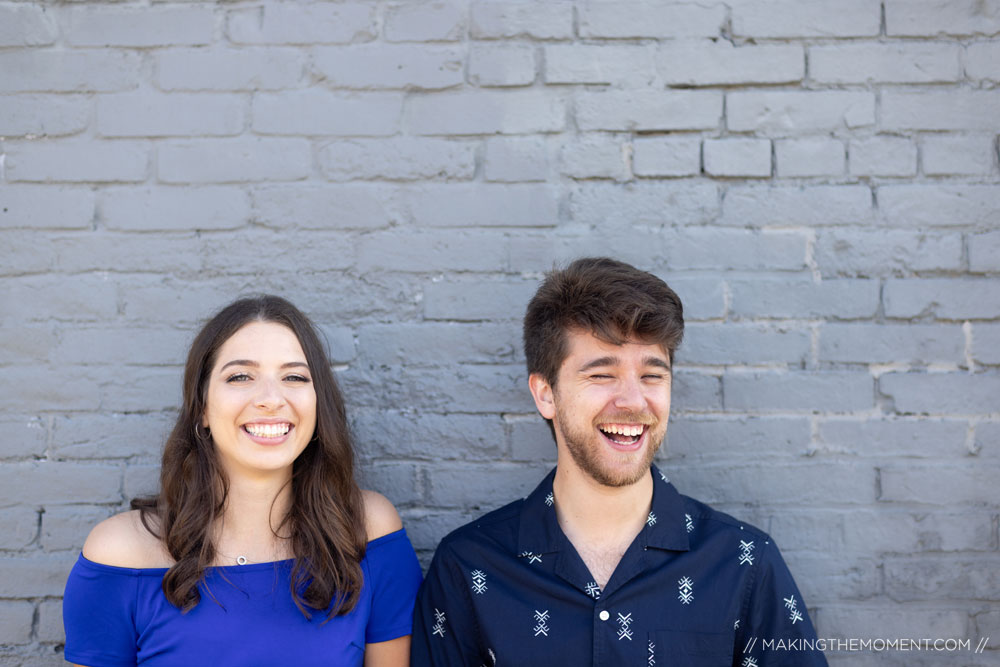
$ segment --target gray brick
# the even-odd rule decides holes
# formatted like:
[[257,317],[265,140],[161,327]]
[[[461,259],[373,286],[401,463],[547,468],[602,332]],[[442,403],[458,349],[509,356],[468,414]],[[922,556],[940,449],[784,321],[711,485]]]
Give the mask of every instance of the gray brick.
[[875,489],[875,467],[862,462],[843,462],[809,461],[796,464],[750,463],[735,465],[730,461],[721,462],[692,464],[686,467],[683,478],[673,475],[680,491],[709,504],[736,503],[790,504],[796,507],[829,504],[833,499],[855,505],[865,505],[874,501]]
[[[7,262],[0,264],[0,276],[6,277],[21,276],[34,273],[43,273],[53,270],[56,265],[56,253],[49,242],[52,236],[42,231],[0,229],[0,241],[3,245],[6,256],[19,258],[17,262]],[[0,196],[0,214],[3,212],[3,202]]]
[[232,229],[246,225],[251,217],[249,197],[243,189],[220,187],[153,187],[149,188],[109,188],[102,191],[99,200],[100,222],[109,229],[128,231],[170,231]]
[[876,324],[824,324],[819,331],[819,361],[866,363],[893,362],[925,365],[943,363],[959,364],[964,362],[965,352],[965,336],[960,326],[954,325]]
[[886,317],[907,318],[929,315],[948,320],[994,318],[1000,316],[1000,292],[996,288],[996,281],[963,279],[894,279],[886,282],[883,295]]
[[[0,550],[16,550],[25,548],[35,539],[38,531],[39,517],[37,510],[27,507],[16,506],[4,509],[0,519]],[[0,622],[0,629],[4,624]]]
[[84,543],[90,531],[94,526],[114,513],[113,509],[106,507],[70,505],[46,508],[42,516],[41,544],[47,551],[70,550],[80,550]]
[[484,281],[474,282],[432,282],[425,285],[424,312],[426,318],[433,319],[466,321],[489,320],[519,320],[523,318],[525,307],[537,288],[535,281],[511,282]]
[[182,234],[146,234],[116,233],[100,230],[79,234],[67,234],[51,237],[48,242],[57,268],[62,272],[82,272],[103,271],[126,272],[181,272],[202,270],[203,263],[199,255],[202,241],[194,232]]
[[853,37],[878,36],[880,28],[880,3],[876,0],[847,0],[836,5],[822,4],[806,4],[792,0],[758,0],[735,3],[732,9],[732,28],[735,35],[756,38],[807,37]]
[[811,79],[818,82],[835,84],[875,82],[908,83],[950,82],[959,80],[962,75],[960,60],[961,47],[955,44],[933,43],[856,43],[811,46],[809,50],[809,74]]
[[916,174],[917,150],[912,140],[903,137],[885,136],[876,136],[865,139],[851,141],[849,148],[849,156],[850,174],[857,176],[912,176]]
[[33,229],[90,229],[93,220],[95,209],[94,193],[88,189],[68,187],[33,185],[5,185],[0,190],[0,229],[22,228]]
[[578,95],[576,103],[576,120],[580,130],[616,130],[620,131],[714,129],[718,127],[722,116],[722,94],[715,91],[657,91],[639,90],[582,91]]
[[[846,600],[854,601],[871,599],[879,595],[881,588],[881,561],[864,555],[845,558],[830,559],[823,556],[806,552],[784,553],[787,564],[795,576],[804,599],[813,604],[828,602],[842,603]],[[804,577],[798,573],[810,572],[812,576]],[[884,656],[879,655],[879,664],[884,664]],[[852,665],[857,655],[852,654]]]
[[975,432],[974,447],[977,455],[984,458],[988,457],[992,459],[1000,457],[1000,422],[981,422],[975,425]]
[[818,437],[823,449],[854,456],[868,456],[902,458],[958,459],[969,454],[965,444],[968,427],[966,421],[933,419],[900,419],[864,418],[860,419],[820,419],[818,426]]
[[886,34],[893,36],[974,35],[979,34],[991,35],[1000,32],[1000,13],[995,0],[956,0],[949,2],[938,0],[886,0],[885,5]]
[[987,648],[996,650],[1000,645],[1000,632],[996,632],[1000,625],[1000,611],[992,610],[988,610],[974,615],[971,619],[975,626],[976,630],[976,636],[980,638],[985,637]]
[[658,177],[671,177],[690,176],[699,174],[701,167],[701,139],[696,136],[667,136],[661,137],[636,138],[633,142],[633,171],[637,176]]
[[183,365],[193,334],[190,330],[159,327],[152,329],[125,328],[107,325],[96,327],[75,326],[62,328],[59,335],[59,342],[51,351],[52,362],[63,365],[82,364],[131,365]]
[[553,267],[560,259],[556,246],[556,242],[551,233],[545,233],[545,229],[536,234],[525,231],[513,236],[508,239],[508,270],[514,272],[523,272],[530,273],[536,271],[540,267]]
[[36,629],[37,640],[41,642],[54,643],[65,643],[65,635],[63,623],[61,600],[44,600],[39,603],[38,610],[38,623]]
[[870,318],[874,316],[879,303],[879,283],[873,280],[823,280],[818,282],[800,279],[731,279],[729,283],[732,303],[731,310],[734,315],[749,318],[769,317],[778,318],[820,318],[843,319]]
[[993,365],[1000,364],[1000,324],[977,324],[972,326],[972,357],[977,363]]
[[211,49],[173,49],[160,51],[156,55],[156,82],[162,90],[176,90],[265,91],[300,87],[306,84],[307,64],[305,54],[295,49],[274,48]]
[[697,86],[727,84],[766,83],[788,83],[802,80],[805,74],[805,54],[802,46],[795,44],[774,44],[734,46],[729,40],[669,41],[659,46],[657,53],[658,70],[663,80],[669,85],[688,85]]
[[727,126],[731,131],[762,131],[770,133],[797,133],[807,131],[828,131],[872,126],[875,122],[875,98],[873,94],[861,91],[820,90],[816,91],[793,90],[789,91],[738,91],[728,93],[726,102]]
[[807,243],[805,235],[799,231],[769,230],[725,229],[706,227],[686,227],[665,235],[664,243],[667,260],[665,264],[673,270],[706,269],[717,270],[720,254],[726,257],[726,268],[730,270],[804,270]]
[[817,236],[814,252],[816,264],[824,275],[858,275],[871,276],[910,271],[945,269],[959,269],[962,265],[963,244],[961,234],[932,234],[921,231],[888,230],[824,229]]
[[921,228],[940,226],[967,225],[981,225],[988,226],[994,223],[1000,213],[1000,185],[901,184],[879,186],[877,193],[880,212],[888,224],[902,226],[911,226]]
[[[75,134],[85,129],[90,122],[91,104],[84,96],[72,95],[28,95],[5,95],[0,98],[0,136],[10,137],[27,136],[55,136]],[[0,26],[4,25],[0,18]]]
[[591,38],[627,38],[650,37],[657,38],[690,37],[717,37],[721,34],[726,17],[725,8],[721,5],[706,6],[691,4],[659,3],[634,3],[624,12],[620,3],[607,1],[596,0],[582,3],[578,10],[580,36]]
[[814,412],[835,413],[868,410],[874,407],[874,380],[867,372],[822,371],[818,372],[765,372],[761,371],[745,372],[738,369],[733,372],[727,372],[723,378],[726,409],[760,412]]
[[228,13],[227,34],[231,41],[242,44],[331,44],[370,40],[375,37],[374,13],[375,7],[369,4],[347,3],[273,4],[269,3],[260,7],[232,10]]
[[0,328],[0,363],[16,363],[47,362],[51,351],[56,343],[56,334],[53,326],[46,324],[40,325],[21,325],[16,327]]
[[[834,551],[844,554],[844,525],[846,521],[844,513],[813,509],[799,511],[783,509],[770,517],[767,524],[769,533],[780,543],[782,550],[790,553],[814,550],[821,551]],[[861,510],[853,510],[851,516],[856,515]],[[818,618],[814,615],[814,622],[818,622]]]
[[292,135],[375,136],[388,136],[397,132],[402,111],[402,97],[397,93],[344,94],[317,89],[287,91],[279,93],[260,93],[255,96],[253,107],[253,131],[263,134]]
[[499,464],[483,465],[437,463],[428,469],[429,497],[431,506],[471,508],[487,511],[529,494],[543,477],[546,471],[542,466],[510,465]]
[[[615,225],[629,228],[642,225],[682,225],[705,222],[713,216],[718,209],[718,186],[707,182],[665,181],[661,182],[642,182],[628,185],[624,188],[610,183],[591,183],[578,185],[571,191],[569,206],[570,216],[576,223],[598,225],[604,228]],[[602,243],[613,239],[598,239]]]
[[[824,605],[820,612],[827,628],[831,628],[833,632],[823,631],[824,636],[847,639],[854,638],[884,638],[907,637],[913,633],[915,628],[933,628],[935,637],[948,638],[960,638],[965,636],[968,616],[964,610],[910,608],[882,600],[877,606],[862,606],[854,604],[844,607]],[[885,655],[879,655],[878,662],[885,664]],[[909,656],[906,661],[913,661],[915,657]]]
[[0,644],[9,645],[21,645],[30,643],[34,612],[34,604],[27,601],[12,601],[2,600],[0,604]]
[[249,137],[240,137],[231,139],[194,140],[180,141],[162,144],[158,149],[158,173],[161,181],[168,183],[223,183],[249,181],[282,181],[304,179],[311,172],[311,151],[309,143],[305,139],[291,138],[286,139]]
[[[843,142],[837,139],[821,137],[808,137],[804,138],[780,140],[775,142],[776,174],[780,177],[796,177],[839,176],[845,173],[845,152]],[[814,210],[820,207],[812,207],[808,210]]]
[[776,363],[803,364],[809,358],[811,335],[807,328],[778,325],[754,324],[710,324],[688,324],[685,333],[683,356],[685,363],[708,364],[772,364]]
[[1000,90],[950,90],[929,89],[916,91],[896,90],[886,90],[881,93],[880,125],[885,130],[921,130],[996,131],[996,117],[1000,114]]
[[0,430],[4,435],[0,440],[0,459],[19,457],[29,457],[40,458],[45,450],[48,437],[48,422],[33,416],[18,417],[9,413],[0,420]]
[[427,232],[399,231],[394,230],[390,232],[369,234],[359,239],[357,247],[357,265],[359,270],[366,273],[377,271],[440,272],[455,271],[501,271],[506,267],[507,251],[506,239],[498,232],[477,230],[457,233],[451,230],[440,230]]
[[57,597],[62,595],[67,575],[76,559],[76,555],[58,554],[59,555],[35,554],[29,556],[22,556],[7,558],[0,558],[0,565],[6,574],[0,580],[0,597],[8,598],[53,596]]
[[355,412],[352,422],[352,429],[357,445],[370,456],[423,459],[456,458],[462,460],[495,460],[501,457],[505,449],[504,423],[498,415],[424,414],[390,411],[379,408]]
[[[51,14],[47,14],[44,7],[34,6],[8,6],[0,7],[0,47],[41,46],[54,44],[57,34],[57,29]],[[1,638],[0,643],[4,643]]]
[[369,325],[359,329],[358,334],[362,361],[375,365],[380,365],[445,366],[456,363],[507,363],[515,361],[520,342],[520,329],[514,324],[473,324],[449,322],[430,322],[413,324],[398,323]]
[[421,135],[520,134],[562,131],[566,126],[567,108],[565,100],[551,91],[533,89],[520,91],[471,91],[449,92],[428,96],[411,97],[407,102],[406,125],[412,133]]
[[171,326],[182,326],[186,323],[199,326],[223,306],[239,295],[262,289],[260,279],[249,282],[239,277],[232,277],[227,280],[201,281],[191,283],[176,279],[165,280],[155,276],[134,278],[121,288],[122,313],[129,321],[144,322],[148,327],[162,323]]
[[5,73],[0,79],[0,92],[40,92],[55,91],[62,92],[115,91],[130,90],[137,87],[141,78],[141,54],[131,51],[22,50],[12,50],[0,53],[0,70]]
[[0,280],[0,313],[5,321],[18,320],[62,320],[75,321],[113,318],[117,313],[117,287],[105,276],[79,276],[70,282],[55,276],[31,276]]
[[[601,235],[582,235],[578,234],[561,236],[552,242],[552,259],[542,266],[549,268],[552,264],[567,265],[575,258],[583,256],[610,256],[646,268],[662,267],[665,263],[659,250],[665,243],[664,235],[657,222],[650,222],[648,218],[638,223],[642,226],[631,228],[626,220],[610,220],[603,226]],[[596,212],[587,212],[588,220],[594,220],[588,224],[598,228],[602,224]],[[585,210],[581,203],[574,200],[574,206]],[[591,194],[597,198],[600,192],[595,189]]]
[[706,173],[714,176],[735,177],[769,177],[771,173],[771,144],[767,139],[745,138],[728,138],[724,139],[706,139],[703,146],[704,169]]
[[72,46],[115,46],[138,47],[185,45],[189,46],[209,44],[213,37],[215,22],[212,7],[184,6],[155,6],[149,7],[97,6],[68,8],[63,14],[63,37]]
[[741,226],[804,225],[816,226],[823,225],[860,224],[870,222],[873,214],[871,191],[866,185],[771,186],[767,185],[734,185],[729,188],[723,197],[721,223]]
[[319,330],[320,339],[324,342],[327,349],[327,355],[333,363],[344,363],[352,361],[356,358],[357,354],[355,347],[355,334],[352,328],[345,326],[325,325],[321,323],[315,324]]
[[962,551],[989,551],[992,546],[992,517],[987,513],[964,512],[960,514],[884,512],[866,512],[853,516],[845,523],[846,545],[849,550],[871,553],[908,553]]
[[381,490],[394,505],[401,506],[417,504],[424,504],[420,468],[409,462],[379,462],[364,466],[361,471],[359,482],[361,486]]
[[139,465],[133,464],[126,467],[123,486],[123,496],[128,499],[144,496],[155,495],[159,488],[159,476],[160,470],[158,465]]
[[467,17],[467,9],[465,3],[449,2],[419,2],[387,7],[384,23],[383,33],[386,41],[393,42],[418,41],[458,41],[462,37],[466,27]]
[[535,462],[542,464],[554,465],[556,460],[556,445],[548,425],[538,414],[530,417],[506,417],[510,431],[510,451],[512,459]]
[[595,178],[622,181],[629,178],[628,165],[629,145],[622,138],[615,136],[598,135],[594,136],[582,135],[579,140],[565,145],[560,154],[561,173],[579,179]]
[[333,85],[339,88],[370,89],[441,89],[460,85],[463,80],[464,50],[450,46],[389,45],[382,43],[341,47],[328,47],[316,49],[313,55],[315,66]]
[[181,388],[183,368],[121,368],[115,377],[115,382],[103,384],[101,388],[101,409],[106,411],[121,412],[138,412],[172,410],[180,409],[181,404]]
[[535,49],[531,45],[502,43],[500,44],[487,43],[470,45],[468,60],[468,74],[470,82],[482,86],[522,86],[532,84],[536,78]]
[[[672,401],[671,408],[676,413],[692,412],[717,411],[722,409],[722,385],[719,377],[711,374],[692,371],[675,367],[672,382]],[[676,355],[676,360],[679,364],[684,362],[684,351],[682,342],[682,346]]]
[[921,143],[921,156],[924,173],[930,176],[945,175],[985,175],[993,172],[994,154],[994,137],[989,135],[950,135],[933,134],[922,137]]
[[1000,231],[993,231],[968,236],[969,259],[969,270],[980,272],[993,271],[1000,271]]
[[523,184],[443,184],[422,186],[407,192],[406,198],[414,223],[423,227],[545,227],[557,225],[558,220],[558,192],[548,185]]
[[0,479],[6,498],[17,498],[19,503],[27,506],[54,505],[88,502],[95,503],[110,503],[120,501],[121,470],[118,466],[104,465],[87,465],[63,462],[42,461],[30,462],[4,463],[0,468]]
[[496,137],[487,140],[485,144],[484,177],[485,181],[515,182],[524,181],[545,181],[550,169],[548,152],[544,139],[537,137]]
[[145,137],[162,136],[235,135],[241,133],[245,123],[243,109],[246,103],[240,96],[229,94],[200,93],[196,94],[178,93],[155,95],[143,91],[100,96],[97,101],[97,131],[105,137]]
[[303,185],[267,186],[251,191],[255,221],[277,228],[324,229],[365,229],[385,227],[398,220],[393,210],[391,193],[382,187],[363,184],[341,185]]
[[682,300],[683,304],[685,321],[716,319],[724,317],[726,312],[726,299],[725,286],[722,280],[716,277],[708,276],[679,276],[656,272],[658,276],[666,281]]
[[470,33],[473,38],[497,38],[528,37],[538,39],[570,39],[573,35],[573,6],[571,2],[554,1],[541,4],[533,2],[522,2],[518,1],[501,3],[477,0],[471,4],[471,14]]
[[402,512],[403,521],[406,528],[408,536],[421,558],[422,564],[425,569],[429,566],[429,561],[441,538],[457,528],[478,518],[483,512],[473,509],[434,511],[409,509]]
[[670,420],[665,447],[672,464],[681,461],[718,460],[732,461],[733,456],[751,459],[773,457],[786,461],[791,457],[804,454],[810,446],[810,425],[807,417],[742,416],[734,418],[713,415],[675,417]]
[[443,179],[471,180],[475,176],[477,144],[471,142],[453,141],[445,139],[396,137],[388,139],[362,139],[332,142],[323,146],[319,154],[320,167],[326,177],[335,180],[364,180],[377,179],[398,180]]
[[6,149],[6,171],[8,180],[15,182],[139,182],[148,178],[149,148],[146,143],[130,141],[97,142],[74,139],[58,142],[9,144]]
[[928,556],[917,558],[900,556],[886,559],[884,564],[885,592],[889,598],[896,601],[925,600],[943,601],[948,600],[989,600],[1000,585],[1000,570],[990,566],[992,558],[968,556],[946,559]]
[[562,84],[601,83],[629,87],[649,85],[654,77],[653,51],[648,45],[560,44],[547,46],[544,50],[545,80],[547,84]]
[[975,80],[1000,81],[1000,70],[997,66],[997,62],[1000,62],[1000,41],[992,41],[990,42],[979,42],[971,44],[965,47],[965,72],[968,77]]
[[1000,376],[994,373],[987,374],[894,372],[882,375],[879,380],[879,387],[882,394],[892,399],[895,411],[904,414],[927,414],[946,415],[959,414],[970,415],[997,412],[997,397],[1000,393]]

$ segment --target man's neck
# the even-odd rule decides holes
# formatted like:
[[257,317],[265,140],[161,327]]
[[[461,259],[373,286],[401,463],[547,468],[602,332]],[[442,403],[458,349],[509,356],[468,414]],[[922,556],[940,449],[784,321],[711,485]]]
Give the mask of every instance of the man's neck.
[[603,588],[626,550],[641,530],[646,521],[651,506],[653,489],[652,476],[645,474],[634,484],[621,487],[610,487],[600,484],[570,462],[566,466],[562,461],[557,468],[553,489],[557,517],[560,527],[590,570],[598,584]]

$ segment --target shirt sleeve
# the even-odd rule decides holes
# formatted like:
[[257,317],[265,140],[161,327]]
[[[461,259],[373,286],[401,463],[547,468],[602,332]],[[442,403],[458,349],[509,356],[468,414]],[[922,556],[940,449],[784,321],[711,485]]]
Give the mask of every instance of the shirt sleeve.
[[64,656],[67,661],[91,667],[135,666],[137,658],[137,635],[135,625],[135,609],[138,578],[135,571],[93,563],[81,555],[71,571],[65,589],[63,601],[63,615],[66,638]]
[[413,548],[406,534],[405,528],[371,541],[367,546],[366,557],[372,589],[372,606],[365,633],[365,643],[374,643],[392,640],[411,633],[414,603],[422,578],[421,569]]
[[807,612],[805,603],[776,545],[769,538],[761,555],[760,565],[750,593],[745,622],[737,633],[736,656],[752,657],[760,667],[770,666],[827,667],[827,662],[822,651],[816,648],[816,633]]
[[443,544],[438,547],[418,596],[415,614],[411,650],[411,666],[418,667],[493,664],[483,660],[482,652],[479,648],[479,632],[475,612],[457,562],[448,545]]

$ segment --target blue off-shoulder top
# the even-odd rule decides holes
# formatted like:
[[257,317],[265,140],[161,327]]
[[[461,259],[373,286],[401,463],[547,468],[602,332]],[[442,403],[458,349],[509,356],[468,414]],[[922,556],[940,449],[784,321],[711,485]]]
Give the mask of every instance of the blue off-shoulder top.
[[327,665],[362,666],[365,644],[386,641],[410,634],[415,596],[422,579],[421,568],[404,529],[370,541],[361,564],[364,579],[360,600],[350,613],[327,620],[325,614],[315,613],[307,620],[293,602],[289,585],[294,560],[209,568],[200,587],[201,602],[185,614],[165,599],[161,586],[167,568],[131,569],[94,563],[80,555],[67,581],[63,604],[66,639],[64,655],[67,661],[92,667],[147,665],[206,665],[210,667],[268,665]]

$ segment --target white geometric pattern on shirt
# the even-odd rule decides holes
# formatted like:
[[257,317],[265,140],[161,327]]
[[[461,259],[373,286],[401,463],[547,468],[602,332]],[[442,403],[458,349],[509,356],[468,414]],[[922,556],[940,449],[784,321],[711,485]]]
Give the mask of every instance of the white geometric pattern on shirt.
[[741,664],[741,667],[758,667],[758,664],[754,658],[750,657],[745,657]]
[[497,666],[496,665],[496,656],[494,652],[491,648],[488,648],[488,653],[491,659],[493,667]]
[[655,664],[655,659],[654,655],[655,645],[652,641],[648,641],[648,666],[651,666]]
[[432,627],[432,635],[437,635],[442,638],[444,637],[445,633],[444,624],[446,620],[445,614],[436,608],[434,608],[435,623]]
[[694,527],[692,518],[689,514],[685,514],[686,531],[689,533],[693,531]]
[[548,506],[552,506],[554,502],[554,494],[550,491],[545,498],[545,504]]
[[797,622],[803,620],[803,616],[797,608],[797,604],[794,595],[784,599],[785,607],[790,610],[789,620],[791,620],[793,626]]
[[684,604],[690,604],[693,600],[693,582],[689,577],[685,576],[678,580],[679,592],[679,600]]
[[633,633],[630,629],[630,626],[633,621],[631,613],[624,615],[622,613],[618,613],[618,617],[617,621],[620,626],[618,633],[618,640],[620,641],[624,639],[632,640]]
[[739,549],[740,549],[739,561],[740,565],[748,564],[752,565],[754,561],[754,557],[751,554],[754,548],[754,542],[749,540],[749,542],[741,540]]
[[661,471],[659,471],[659,475],[662,481],[669,484],[669,480],[667,476]]
[[601,594],[601,590],[599,586],[595,581],[590,581],[585,587],[585,592],[589,595],[594,599],[598,599]]
[[542,556],[529,551],[525,551],[520,554],[520,557],[524,558],[528,558],[529,564],[542,562]]
[[546,623],[549,617],[549,613],[548,610],[542,611],[535,610],[534,617],[536,624],[533,630],[536,637],[540,635],[548,636],[549,629]]
[[648,526],[652,526],[657,523],[657,518],[655,514],[651,511],[650,511],[647,518],[646,522]]
[[734,630],[739,629],[740,623],[740,619],[736,619],[734,623]]
[[476,569],[470,573],[472,579],[471,588],[476,594],[481,595],[488,589],[486,583],[486,574],[481,570]]

